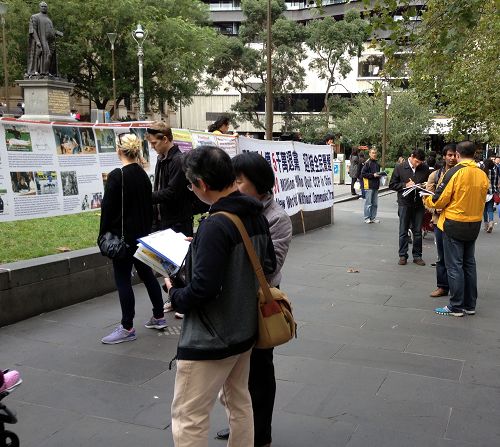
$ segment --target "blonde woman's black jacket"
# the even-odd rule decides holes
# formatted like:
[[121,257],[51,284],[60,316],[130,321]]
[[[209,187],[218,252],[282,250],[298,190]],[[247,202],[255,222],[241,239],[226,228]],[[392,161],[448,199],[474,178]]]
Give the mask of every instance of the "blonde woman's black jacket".
[[257,297],[258,283],[239,232],[233,222],[223,215],[212,215],[218,211],[225,211],[239,215],[245,226],[266,274],[274,272],[276,265],[276,259],[267,221],[262,212],[262,203],[251,197],[235,192],[213,203],[208,217],[202,221],[192,242],[186,265],[188,286],[181,288],[171,288],[170,293],[173,308],[177,311],[185,314],[182,330],[178,345],[177,358],[181,360],[214,360],[221,359],[244,352],[251,348],[255,342],[257,330]]

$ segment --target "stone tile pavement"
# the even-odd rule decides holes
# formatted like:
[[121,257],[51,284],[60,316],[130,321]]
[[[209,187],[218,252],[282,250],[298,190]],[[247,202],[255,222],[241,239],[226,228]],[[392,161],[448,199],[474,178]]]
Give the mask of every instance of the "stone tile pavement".
[[[433,299],[428,296],[436,284],[432,263],[436,255],[431,235],[424,240],[425,267],[397,265],[397,218],[394,194],[382,194],[379,207],[380,224],[363,224],[361,199],[335,205],[335,225],[295,237],[284,269],[283,287],[292,298],[299,325],[298,339],[274,351],[278,388],[274,419],[274,447],[367,447],[492,447],[500,444],[500,303],[498,295],[500,228],[480,235],[477,245],[479,288],[478,315],[459,318],[436,316],[431,309],[446,304],[446,298]],[[162,333],[142,327],[152,312],[143,286],[137,286],[137,341],[113,346],[102,345],[99,340],[118,322],[119,308],[116,292],[0,329],[0,368],[19,368],[25,382],[4,402],[17,411],[20,422],[11,428],[20,435],[23,447],[113,446],[171,445],[170,408],[175,373],[167,368],[170,360],[174,358],[180,323],[168,314],[170,328]],[[214,439],[216,430],[225,426],[225,413],[218,403],[212,414],[209,447],[226,445]],[[348,273],[351,266],[360,273]]]

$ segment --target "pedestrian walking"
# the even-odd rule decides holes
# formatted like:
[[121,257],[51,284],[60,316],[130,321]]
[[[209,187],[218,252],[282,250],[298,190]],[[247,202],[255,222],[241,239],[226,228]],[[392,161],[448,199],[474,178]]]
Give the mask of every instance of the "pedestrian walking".
[[487,233],[491,233],[494,227],[494,195],[498,194],[499,188],[499,179],[498,170],[495,164],[490,158],[484,161],[483,169],[487,176],[489,180],[489,185],[484,208],[483,217],[484,225],[484,229]]
[[360,159],[358,153],[358,149],[353,149],[350,157],[349,174],[351,178],[351,195],[358,196],[355,190],[355,186],[354,186],[360,175],[361,170],[361,166]]
[[483,170],[478,167],[474,160],[475,146],[471,141],[465,141],[457,144],[457,165],[448,170],[433,197],[429,196],[424,198],[426,206],[442,210],[438,222],[439,229],[444,232],[443,237],[444,256],[448,277],[450,292],[449,305],[434,309],[437,314],[461,317],[465,314],[472,315],[476,314],[477,292],[477,277],[475,255],[475,242],[480,231],[485,199],[488,188],[488,178]]
[[422,200],[416,189],[406,196],[402,195],[405,189],[416,185],[423,185],[427,182],[429,175],[429,170],[425,162],[425,154],[423,150],[419,149],[415,149],[411,153],[408,159],[404,162],[396,166],[391,177],[389,188],[398,192],[399,240],[399,248],[398,252],[399,258],[398,265],[406,265],[408,256],[408,232],[411,228],[413,235],[412,254],[414,263],[421,266],[425,265],[422,255],[422,225],[424,213],[424,208]]

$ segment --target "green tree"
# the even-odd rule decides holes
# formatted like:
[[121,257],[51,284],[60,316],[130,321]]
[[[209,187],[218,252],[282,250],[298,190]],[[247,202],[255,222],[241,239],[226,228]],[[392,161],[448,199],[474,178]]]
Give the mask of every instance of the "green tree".
[[359,54],[368,36],[368,22],[360,18],[359,11],[350,10],[345,13],[344,20],[336,20],[331,17],[327,17],[309,22],[308,27],[309,34],[306,43],[315,55],[309,64],[309,68],[316,71],[320,79],[326,80],[327,84],[324,100],[324,113],[329,114],[329,99],[331,90],[337,85],[352,71],[351,58]]
[[[431,126],[432,116],[427,105],[420,102],[418,97],[413,91],[405,91],[392,94],[392,102],[388,110],[387,131],[387,152],[386,156],[388,160],[396,160],[399,156],[408,154],[415,147],[426,139],[426,130]],[[337,121],[334,127],[336,131],[342,135],[343,141],[353,145],[366,145],[381,148],[382,144],[384,105],[384,96],[377,96],[359,95],[354,100],[346,117]]]
[[[409,64],[411,84],[422,99],[429,101],[434,110],[451,117],[453,127],[450,138],[458,139],[468,136],[493,143],[500,143],[500,114],[498,106],[500,95],[498,84],[500,65],[500,3],[496,0],[426,0],[421,10],[410,0],[378,0],[372,4],[367,0],[363,0],[367,8],[371,9],[372,28],[376,31],[386,31],[387,39],[377,41],[389,58],[386,70],[399,70],[397,52],[409,51],[413,54]],[[395,12],[401,17],[401,21],[393,21]],[[413,19],[420,15],[421,21]]]
[[[226,79],[229,84],[240,93],[241,99],[233,107],[238,119],[249,121],[259,128],[266,129],[261,114],[256,113],[264,99],[267,81],[266,70],[266,48],[267,0],[242,0],[241,6],[245,19],[240,29],[240,33],[238,37],[225,38],[208,72],[220,80]],[[304,88],[305,71],[300,62],[305,59],[305,51],[303,45],[306,36],[304,27],[294,21],[286,19],[283,14],[286,8],[284,0],[272,0],[272,62],[273,70],[272,79],[275,108],[285,112],[283,116],[285,123],[283,131],[289,131],[294,128],[296,122],[292,112],[304,110],[305,106],[302,102],[293,102],[291,94]]]
[[[94,101],[99,108],[104,108],[112,98],[112,80],[111,49],[106,33],[116,32],[115,54],[117,87],[117,99],[121,100],[137,91],[138,79],[137,46],[131,34],[139,22],[149,32],[144,45],[144,76],[146,99],[153,107],[167,101],[169,105],[175,106],[180,102],[186,103],[197,90],[204,71],[212,55],[216,34],[209,24],[207,7],[200,0],[109,0],[105,2],[80,2],[64,0],[52,0],[49,5],[49,14],[56,28],[64,32],[64,36],[57,41],[60,73],[76,84],[75,93]],[[29,16],[38,10],[37,2],[32,1],[30,5],[20,0],[11,0],[7,22],[9,29],[9,67],[11,74],[18,78],[24,74],[26,60],[26,47]]]

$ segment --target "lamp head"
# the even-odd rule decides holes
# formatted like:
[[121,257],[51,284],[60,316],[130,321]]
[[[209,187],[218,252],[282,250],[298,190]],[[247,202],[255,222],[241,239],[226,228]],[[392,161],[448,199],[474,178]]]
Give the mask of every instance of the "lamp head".
[[134,32],[134,35],[136,39],[140,41],[144,38],[145,34],[145,33],[141,25],[139,24],[138,23],[137,28]]
[[107,33],[107,36],[111,45],[113,46],[116,40],[117,36],[117,34],[115,33]]

